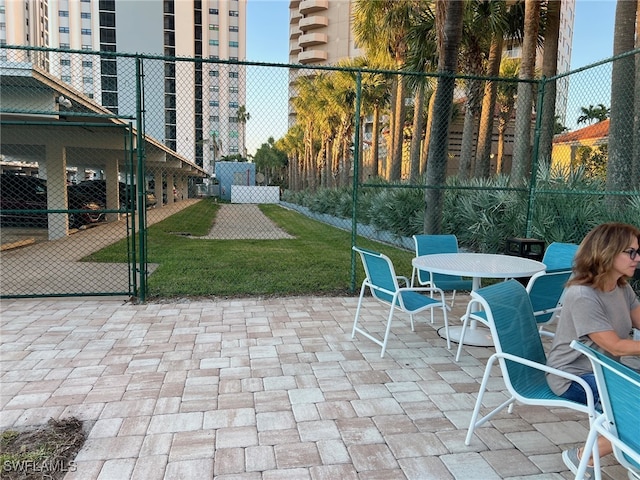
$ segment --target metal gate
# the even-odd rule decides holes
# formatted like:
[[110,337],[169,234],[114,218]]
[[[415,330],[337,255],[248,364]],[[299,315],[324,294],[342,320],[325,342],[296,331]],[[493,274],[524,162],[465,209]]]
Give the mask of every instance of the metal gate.
[[[145,271],[138,255],[136,209],[138,201],[138,183],[134,166],[135,144],[132,125],[121,121],[81,118],[77,114],[71,122],[69,118],[44,121],[20,120],[2,121],[2,178],[0,212],[2,244],[0,255],[0,298],[67,296],[137,296],[140,278],[137,272]],[[107,247],[114,261],[92,261],[92,253]]]

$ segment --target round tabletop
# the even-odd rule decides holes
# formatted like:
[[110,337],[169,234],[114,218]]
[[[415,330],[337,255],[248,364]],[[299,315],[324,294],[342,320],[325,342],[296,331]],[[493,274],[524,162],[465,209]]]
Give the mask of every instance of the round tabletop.
[[454,253],[432,254],[415,257],[412,261],[412,265],[418,269],[437,273],[479,278],[510,278],[531,276],[538,272],[545,270],[546,266],[541,262],[521,257],[497,254],[471,253]]

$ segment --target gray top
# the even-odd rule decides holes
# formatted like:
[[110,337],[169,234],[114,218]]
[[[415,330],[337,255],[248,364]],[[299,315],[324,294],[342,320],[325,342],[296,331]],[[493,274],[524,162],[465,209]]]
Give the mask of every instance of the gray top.
[[[567,288],[551,350],[548,356],[547,365],[578,376],[592,372],[592,367],[588,358],[569,346],[571,341],[575,339],[587,345],[600,350],[589,337],[588,334],[614,330],[618,336],[624,339],[629,338],[632,326],[630,312],[640,306],[640,302],[631,287],[627,284],[623,287],[616,287],[613,291],[603,292],[588,286],[573,285]],[[547,375],[547,380],[551,389],[558,395],[562,394],[569,388],[571,381],[555,375]]]

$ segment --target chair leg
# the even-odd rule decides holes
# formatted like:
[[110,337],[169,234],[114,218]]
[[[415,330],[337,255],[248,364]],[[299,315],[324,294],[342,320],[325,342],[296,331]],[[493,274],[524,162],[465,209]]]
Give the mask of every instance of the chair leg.
[[[394,311],[394,307],[393,303],[392,303],[389,314],[386,328],[383,341],[382,344],[382,349],[380,357],[383,358],[386,350],[386,347],[391,326]],[[395,302],[395,297],[394,300]]]
[[465,445],[470,445],[471,438],[475,429],[483,424],[504,408],[510,405],[515,401],[515,397],[512,397],[478,420],[480,410],[484,393],[486,391],[486,387],[489,380],[492,367],[497,358],[493,354],[488,361],[485,370],[472,415],[468,431],[465,440]]
[[601,420],[605,418],[602,416],[596,419],[591,427],[584,447],[582,456],[575,479],[578,480],[583,480],[589,460],[593,455],[594,461],[594,472],[596,479],[600,480],[601,476],[597,438],[598,434],[597,428],[595,428],[597,423],[602,423]]
[[358,302],[355,316],[354,321],[351,338],[355,338],[355,336],[357,329],[357,325],[361,308],[363,298],[366,287],[367,286],[363,283],[362,285]]
[[[442,308],[443,313],[444,323],[445,332],[447,344],[447,349],[449,350],[451,349],[451,345],[449,331],[447,308],[446,304],[444,302]],[[433,309],[431,309],[432,313],[433,315]]]
[[462,318],[463,321],[460,336],[458,347],[456,355],[455,360],[457,363],[459,361],[463,345],[464,338],[469,319],[469,315],[465,314]]

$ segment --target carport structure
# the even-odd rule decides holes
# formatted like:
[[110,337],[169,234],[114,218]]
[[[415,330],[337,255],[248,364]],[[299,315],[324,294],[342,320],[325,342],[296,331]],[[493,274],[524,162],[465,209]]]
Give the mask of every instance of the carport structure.
[[[103,171],[106,182],[106,207],[104,211],[107,221],[124,220],[131,249],[135,252],[134,233],[138,231],[139,254],[130,256],[129,275],[129,294],[137,295],[137,281],[133,272],[147,272],[146,255],[144,251],[146,224],[146,193],[149,185],[154,185],[158,208],[163,208],[163,186],[169,194],[175,189],[177,199],[188,198],[195,179],[207,177],[206,171],[157,140],[144,134],[144,106],[140,103],[135,110],[137,115],[129,117],[119,116],[30,62],[0,62],[0,113],[1,135],[0,151],[4,168],[12,163],[37,162],[39,177],[47,179],[47,197],[48,237],[49,241],[66,238],[70,233],[68,215],[75,212],[68,209],[68,169]],[[135,186],[132,190],[137,200],[121,206],[119,195],[119,180]],[[110,292],[38,292],[25,292],[26,296],[51,296],[94,293],[108,294]],[[167,205],[174,202],[174,195],[165,195]],[[119,288],[116,294],[123,294]]]
[[[138,118],[121,118],[43,70],[28,63],[0,63],[0,118],[2,122],[2,140],[0,152],[5,160],[37,162],[39,166],[39,176],[48,179],[48,210],[56,211],[67,210],[66,184],[68,166],[104,171],[107,184],[107,210],[119,210],[117,181],[120,176],[125,176],[138,186],[137,196],[143,200],[147,185],[137,179],[153,178],[155,186],[164,185],[169,193],[174,188],[182,194],[177,197],[188,198],[189,179],[208,175],[203,169],[170,149],[155,139],[140,133],[142,120]],[[49,239],[61,238],[69,234],[65,213],[49,213]],[[162,203],[162,191],[155,191],[159,207]],[[173,195],[167,195],[167,203],[173,202]]]

